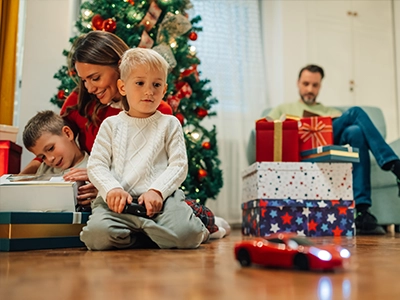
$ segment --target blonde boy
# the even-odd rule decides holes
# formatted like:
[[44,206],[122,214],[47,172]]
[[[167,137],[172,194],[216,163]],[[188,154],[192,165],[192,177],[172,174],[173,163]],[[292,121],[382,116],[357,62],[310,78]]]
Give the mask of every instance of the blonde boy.
[[[192,210],[184,201],[184,193],[178,189],[186,177],[188,168],[186,151],[182,128],[178,120],[173,116],[163,114],[156,110],[167,90],[168,64],[162,56],[150,49],[134,48],[124,53],[120,66],[121,79],[118,80],[118,88],[123,97],[124,111],[115,116],[109,117],[102,123],[94,144],[88,164],[88,172],[89,178],[100,192],[92,206],[92,214],[87,226],[83,228],[81,239],[89,249],[96,250],[137,247],[140,236],[145,235],[159,248],[195,248],[208,239],[209,233],[201,221],[194,215]],[[148,218],[122,213],[125,205],[132,203],[132,197],[138,197],[138,202],[146,207]]]

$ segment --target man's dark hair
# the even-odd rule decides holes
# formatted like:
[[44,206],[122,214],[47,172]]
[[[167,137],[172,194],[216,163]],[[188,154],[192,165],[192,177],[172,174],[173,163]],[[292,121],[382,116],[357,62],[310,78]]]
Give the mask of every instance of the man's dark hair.
[[321,75],[321,79],[325,78],[324,77],[324,70],[320,67],[316,65],[311,65],[313,64],[309,65],[308,65],[301,69],[299,73],[299,77],[298,78],[300,79],[302,72],[306,70],[313,73],[320,73]]

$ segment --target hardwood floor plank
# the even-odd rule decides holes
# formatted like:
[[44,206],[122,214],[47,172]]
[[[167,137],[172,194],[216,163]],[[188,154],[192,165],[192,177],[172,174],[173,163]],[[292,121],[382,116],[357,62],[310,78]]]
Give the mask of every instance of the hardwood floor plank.
[[234,258],[233,249],[235,243],[243,238],[239,230],[234,230],[231,235],[221,240],[215,240],[195,250],[127,250],[96,252],[87,251],[83,248],[13,252],[0,252],[0,299],[173,299],[398,299],[400,292],[400,285],[396,284],[400,268],[400,235],[343,237],[339,238],[324,237],[312,239],[320,244],[333,243],[347,247],[352,253],[351,264],[347,270],[334,273],[317,273],[264,268],[258,267],[242,268]]

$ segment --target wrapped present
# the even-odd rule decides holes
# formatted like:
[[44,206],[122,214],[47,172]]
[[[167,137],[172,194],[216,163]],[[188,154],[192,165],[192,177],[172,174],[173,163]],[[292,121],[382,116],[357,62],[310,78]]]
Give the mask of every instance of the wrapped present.
[[256,121],[256,161],[260,162],[263,161],[274,161],[299,162],[299,149],[298,122],[293,120],[272,120],[268,118],[264,118]]
[[352,163],[330,163],[292,162],[256,162],[245,169],[242,173],[243,182],[242,187],[242,202],[258,199],[284,199],[288,198],[295,199],[313,200],[317,199],[332,200],[338,199],[347,200],[353,200],[352,173]]
[[300,148],[300,152],[321,146],[333,145],[332,121],[331,117],[309,117],[307,118],[301,118],[299,126]]
[[243,235],[259,236],[267,236],[273,233],[282,232],[294,232],[301,236],[355,236],[354,213],[354,201],[350,200],[303,200],[281,199],[257,199],[242,204],[242,231]]
[[57,176],[53,175],[22,175],[22,176],[6,174],[0,177],[0,211],[67,211],[74,212],[77,205],[77,195],[79,186],[84,182],[65,182],[61,175]]
[[22,147],[9,140],[0,140],[0,175],[7,174],[18,174],[20,171],[21,161]]
[[333,145],[328,146],[322,146],[301,152],[301,161],[308,162],[352,162],[359,163],[359,149],[357,148],[348,147]]
[[90,213],[84,212],[80,213],[76,212],[0,212],[0,251],[30,250],[59,248],[80,247],[86,246],[80,240],[79,236],[83,227],[87,223]]

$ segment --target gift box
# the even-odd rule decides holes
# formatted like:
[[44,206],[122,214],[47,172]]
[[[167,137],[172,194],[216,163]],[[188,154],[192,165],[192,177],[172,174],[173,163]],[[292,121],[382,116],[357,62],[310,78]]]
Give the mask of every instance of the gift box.
[[314,200],[318,199],[323,200],[333,200],[337,199],[348,200],[353,200],[352,173],[352,163],[330,163],[292,162],[256,162],[245,169],[242,173],[243,182],[242,187],[242,202],[258,199],[284,199],[288,198],[293,199]]
[[280,232],[294,232],[301,236],[355,236],[354,213],[354,201],[350,200],[303,200],[281,199],[256,199],[242,204],[242,234],[254,236],[267,236],[273,233]]
[[0,177],[0,211],[67,211],[74,212],[77,205],[77,195],[79,186],[84,182],[65,182],[61,176],[47,175],[33,175],[15,176],[6,174]]
[[14,143],[16,142],[16,140],[19,128],[14,126],[2,124],[0,124],[0,140],[3,141],[10,141]]
[[22,147],[9,140],[0,140],[0,175],[7,174],[17,174],[20,172],[21,160]]
[[310,162],[352,162],[359,163],[359,149],[357,148],[348,147],[333,145],[329,146],[323,146],[300,152],[301,157],[301,161]]
[[256,121],[256,161],[274,161],[299,162],[299,143],[298,122],[293,120],[287,120],[283,121],[279,120],[273,120],[266,118]]
[[80,240],[79,236],[82,229],[87,222],[90,213],[84,212],[80,213],[76,212],[0,212],[0,251],[32,250],[43,249],[81,247],[85,246]]
[[299,130],[300,146],[299,144],[300,152],[322,146],[333,145],[332,121],[331,117],[321,117],[320,116],[316,117],[300,118]]

